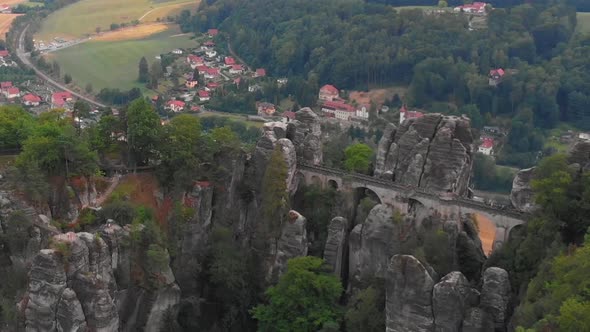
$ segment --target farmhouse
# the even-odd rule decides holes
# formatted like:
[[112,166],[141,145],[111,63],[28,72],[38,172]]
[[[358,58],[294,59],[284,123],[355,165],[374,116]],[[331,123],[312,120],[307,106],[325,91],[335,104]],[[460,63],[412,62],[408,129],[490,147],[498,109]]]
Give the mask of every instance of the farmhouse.
[[335,87],[332,85],[324,85],[324,86],[320,88],[319,94],[318,96],[319,100],[326,101],[333,101],[338,98],[339,98],[339,90]]
[[209,37],[212,37],[210,38],[217,36],[219,32],[218,29],[209,29],[208,32]]
[[243,72],[243,68],[242,65],[238,65],[238,64],[236,65],[232,65],[229,71],[230,74],[241,74]]
[[180,112],[184,109],[185,103],[185,102],[177,100],[171,100],[167,103],[166,108],[174,112]]
[[9,51],[7,50],[0,50],[0,58],[5,58],[10,56]]
[[345,103],[337,101],[325,101],[321,109],[326,115],[330,117],[334,117],[337,119],[349,121],[351,117],[356,116],[356,112],[354,107]]
[[62,108],[65,106],[66,102],[68,102],[72,100],[72,96],[70,92],[65,91],[63,92],[59,92],[52,94],[52,100],[51,98],[52,104],[52,108]]
[[420,118],[424,116],[425,115],[421,112],[417,111],[408,111],[405,105],[403,105],[400,109],[400,124],[401,124],[407,119]]
[[18,88],[14,87],[10,87],[2,91],[5,97],[9,99],[17,98],[20,97],[20,91]]
[[489,75],[489,85],[492,86],[496,86],[501,83],[501,82],[505,75],[505,71],[501,68],[496,68],[498,69],[494,69],[490,70]]
[[263,68],[257,68],[254,74],[255,79],[257,77],[265,77],[266,75],[266,70]]
[[216,78],[220,75],[219,70],[220,69],[214,68],[207,68],[207,69],[204,74],[204,77],[207,79],[212,79]]
[[0,13],[7,14],[13,13],[12,12],[11,7],[9,5],[5,4],[1,4],[0,7]]
[[479,146],[478,148],[478,152],[485,154],[483,155],[488,155],[488,156],[493,154],[494,141],[493,139],[488,137],[484,137],[483,139],[482,137],[482,142]]
[[40,104],[41,100],[42,99],[38,96],[33,94],[26,94],[22,99],[24,105],[29,106],[37,106]]
[[204,90],[200,90],[198,93],[199,95],[199,99],[201,102],[210,100],[210,94],[209,92]]
[[12,82],[8,81],[5,81],[0,83],[0,92],[4,92],[7,89],[13,87],[13,86]]
[[471,4],[467,4],[456,7],[454,9],[455,12],[463,12],[471,14],[485,15],[485,9],[487,5],[487,3],[481,2],[474,2]]
[[258,115],[263,116],[273,116],[276,111],[275,105],[272,104],[267,102],[258,102],[256,103],[257,111]]
[[204,61],[203,58],[195,55],[189,55],[187,58],[187,63],[190,65],[191,69],[195,69],[196,67],[204,65]]
[[236,63],[234,58],[232,57],[225,57],[224,60],[225,65],[230,66],[235,65]]

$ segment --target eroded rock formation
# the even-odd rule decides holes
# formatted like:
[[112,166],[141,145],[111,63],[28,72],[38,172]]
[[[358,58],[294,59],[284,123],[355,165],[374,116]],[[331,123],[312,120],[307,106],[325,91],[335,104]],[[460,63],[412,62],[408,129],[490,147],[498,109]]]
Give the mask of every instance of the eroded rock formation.
[[468,298],[471,293],[469,284],[466,278],[459,272],[455,271],[450,273],[445,276],[434,286],[432,300],[434,319],[435,331],[459,331],[463,320],[464,311],[468,304]]
[[535,167],[531,168],[523,169],[519,171],[516,175],[513,180],[512,189],[510,195],[510,199],[513,206],[517,209],[524,212],[530,212],[534,210],[535,206],[533,198],[534,194],[531,185],[535,172]]
[[503,269],[496,267],[490,267],[483,272],[483,284],[481,294],[481,302],[480,306],[492,316],[496,329],[502,330],[505,329],[507,309],[510,296],[510,285],[508,273]]
[[345,257],[348,253],[348,229],[349,225],[347,220],[342,217],[334,217],[328,226],[328,233],[323,256],[327,264],[332,267],[332,270],[337,277],[342,277],[345,260]]
[[274,253],[274,262],[269,274],[270,280],[276,280],[286,271],[287,265],[287,261],[292,258],[306,256],[308,248],[306,225],[306,218],[297,212],[292,210],[289,213],[288,221],[284,223],[279,240],[278,241],[276,247],[271,249]]
[[423,264],[414,257],[407,255],[395,255],[390,260],[387,271],[388,275],[386,283],[386,332],[392,332],[423,331],[432,331],[434,326],[434,321],[432,303],[432,294],[434,283],[433,278]]
[[438,114],[428,114],[421,118],[405,121],[397,128],[391,124],[387,127],[379,144],[376,161],[375,176],[403,184],[440,192],[452,192],[463,196],[467,191],[473,159],[474,148],[469,119],[465,117],[445,116]]
[[[164,312],[178,304],[180,300],[180,289],[176,284],[167,256],[163,267],[142,266],[133,258],[145,253],[140,252],[132,255],[124,243],[129,243],[129,229],[110,223],[101,227],[97,234],[83,232],[60,234],[53,237],[52,241],[54,249],[43,249],[35,257],[32,263],[27,294],[21,303],[24,308],[26,329],[32,331],[82,331],[86,328],[94,331],[105,332],[139,328],[148,331],[159,331],[163,320]],[[137,280],[130,282],[133,277],[131,267],[143,275],[143,288],[139,288]]]

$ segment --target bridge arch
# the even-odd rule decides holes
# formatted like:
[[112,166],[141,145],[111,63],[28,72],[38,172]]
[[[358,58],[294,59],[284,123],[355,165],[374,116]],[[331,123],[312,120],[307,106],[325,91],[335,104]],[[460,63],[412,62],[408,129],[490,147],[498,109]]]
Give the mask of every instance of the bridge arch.
[[328,188],[336,190],[338,190],[340,187],[338,183],[335,179],[329,179],[328,182]]
[[312,175],[310,179],[310,181],[309,185],[317,186],[321,188],[323,187],[322,185],[322,181],[320,177],[316,175]]

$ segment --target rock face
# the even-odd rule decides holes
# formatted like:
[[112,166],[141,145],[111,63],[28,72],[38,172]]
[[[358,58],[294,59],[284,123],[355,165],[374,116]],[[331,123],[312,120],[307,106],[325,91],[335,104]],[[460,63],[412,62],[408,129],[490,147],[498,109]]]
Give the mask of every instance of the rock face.
[[75,292],[71,288],[66,288],[63,292],[58,306],[57,315],[57,331],[86,331],[86,319],[81,305]]
[[465,317],[462,324],[462,332],[480,332],[495,331],[494,322],[491,316],[487,312],[482,309],[478,307],[473,307],[468,309],[465,313]]
[[397,130],[392,124],[387,127],[379,144],[375,170],[376,176],[403,184],[423,188],[430,191],[451,192],[463,195],[467,192],[473,159],[474,146],[469,119],[465,117],[445,116],[438,114],[428,114],[421,118],[404,121]]
[[431,303],[434,282],[429,272],[415,257],[406,255],[396,255],[392,257],[387,270],[388,275],[386,283],[386,332],[392,332],[423,331],[432,331],[434,326],[433,308]]
[[588,170],[590,167],[590,142],[584,141],[577,141],[574,145],[568,155],[568,163],[578,165],[579,169]]
[[173,269],[179,284],[182,288],[188,292],[194,292],[198,289],[197,278],[194,278],[194,272],[199,271],[202,261],[200,253],[204,252],[209,236],[209,231],[211,227],[212,208],[213,190],[209,183],[196,183],[191,192],[187,194],[184,198],[185,205],[192,208],[196,211],[195,215],[187,222],[182,225],[183,231],[179,234],[177,239],[178,247],[178,255],[173,265]]
[[375,277],[381,278],[385,278],[389,259],[394,254],[399,252],[397,247],[398,241],[396,241],[396,228],[392,221],[392,211],[389,207],[380,204],[373,207],[364,223],[356,225],[351,232],[349,237],[349,280],[352,286],[359,286]]
[[289,123],[287,132],[287,136],[293,143],[296,148],[298,160],[307,163],[315,165],[321,165],[323,158],[321,136],[320,117],[309,108],[305,107],[296,112],[296,120]]
[[[53,237],[52,241],[54,249],[42,249],[32,261],[28,291],[21,305],[25,313],[25,326],[27,331],[82,331],[89,330],[101,332],[126,331],[140,329],[146,331],[159,331],[166,311],[180,302],[180,289],[169,266],[167,251],[165,266],[156,268],[149,266],[134,260],[146,252],[131,253],[127,248],[129,241],[129,225],[123,228],[113,223],[108,223],[101,227],[97,235],[84,232],[60,234]],[[137,283],[143,283],[143,288],[137,287]]]
[[287,175],[286,182],[290,192],[294,192],[297,189],[293,180],[296,172],[296,167],[297,161],[296,150],[294,144],[290,140],[285,138],[282,138],[277,141],[277,146],[280,147],[282,153],[287,167]]
[[60,254],[51,249],[44,249],[34,258],[29,277],[28,295],[25,296],[26,303],[25,312],[25,322],[27,331],[53,331],[56,327],[56,313],[58,304],[63,292],[66,287],[66,275],[64,267],[64,262]]
[[339,277],[343,276],[344,261],[345,257],[348,253],[348,223],[346,219],[342,217],[334,217],[331,221],[328,227],[328,234],[323,255],[327,265],[331,266],[334,274]]
[[503,269],[495,267],[490,267],[483,272],[483,284],[481,294],[481,301],[480,306],[492,316],[495,328],[501,330],[505,329],[507,308],[510,297],[510,286],[508,273]]
[[513,206],[519,210],[525,212],[530,212],[534,210],[535,206],[533,198],[534,194],[531,186],[531,182],[534,176],[535,171],[535,167],[531,168],[523,169],[518,172],[514,178],[510,195],[510,199]]
[[470,287],[466,278],[459,272],[452,272],[441,279],[441,281],[434,286],[432,301],[433,307],[435,331],[446,332],[459,331],[463,320],[464,309],[468,305],[467,300],[470,294]]
[[306,228],[306,219],[302,215],[295,211],[291,210],[289,213],[289,219],[283,226],[280,238],[276,246],[273,265],[269,275],[270,279],[275,280],[286,271],[287,261],[292,258],[303,256],[307,255],[308,246]]

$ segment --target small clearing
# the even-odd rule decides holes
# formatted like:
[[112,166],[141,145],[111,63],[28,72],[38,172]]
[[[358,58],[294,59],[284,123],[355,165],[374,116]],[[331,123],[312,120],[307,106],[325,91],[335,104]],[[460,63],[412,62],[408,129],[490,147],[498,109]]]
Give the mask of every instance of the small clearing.
[[160,7],[154,8],[147,12],[139,18],[140,21],[145,22],[155,21],[159,18],[160,20],[164,20],[168,17],[174,17],[179,14],[185,9],[193,11],[197,9],[200,1],[192,1],[190,2],[173,4]]
[[158,33],[166,31],[169,27],[168,25],[163,23],[157,24],[149,24],[141,25],[125,28],[118,30],[104,33],[92,39],[95,41],[118,41],[129,40],[142,39]]
[[372,89],[368,91],[349,91],[349,98],[354,101],[358,104],[370,104],[372,100],[378,105],[382,105],[386,99],[391,99],[397,93],[402,99],[408,89],[404,87],[391,87],[387,88]]

